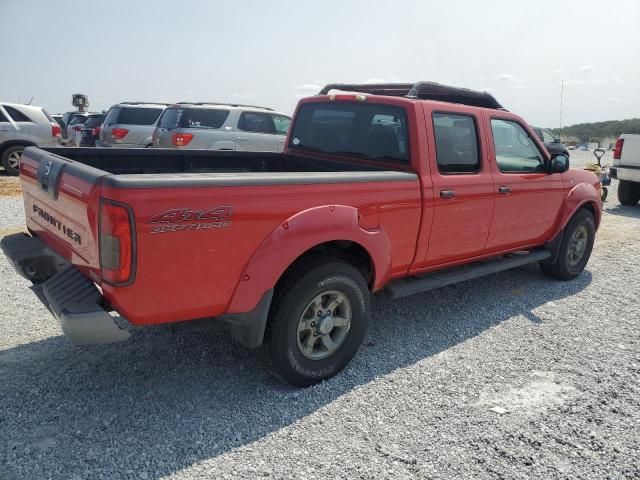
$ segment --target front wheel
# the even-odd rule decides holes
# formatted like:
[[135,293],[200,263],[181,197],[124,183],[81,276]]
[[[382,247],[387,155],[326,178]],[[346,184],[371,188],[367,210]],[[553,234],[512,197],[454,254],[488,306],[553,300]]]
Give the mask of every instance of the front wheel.
[[561,280],[568,280],[577,277],[584,269],[590,257],[595,237],[595,222],[592,214],[587,210],[582,209],[577,212],[569,222],[565,228],[563,237],[556,261],[552,263],[542,263],[541,268],[544,273],[549,276]]
[[318,383],[337,374],[350,362],[357,352],[365,335],[370,312],[370,298],[366,283],[360,272],[350,265],[333,259],[312,259],[302,262],[290,272],[276,290],[264,338],[264,349],[268,367],[275,376],[293,385],[303,387]]
[[15,176],[19,175],[19,166],[24,148],[24,146],[15,146],[6,149],[3,153],[1,158],[1,162],[6,171],[10,175]]

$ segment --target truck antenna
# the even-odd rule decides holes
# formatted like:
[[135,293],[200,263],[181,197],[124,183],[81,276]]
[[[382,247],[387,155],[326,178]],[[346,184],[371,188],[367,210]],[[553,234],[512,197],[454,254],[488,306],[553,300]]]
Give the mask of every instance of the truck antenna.
[[563,104],[564,83],[564,80],[561,80],[560,104],[560,108],[559,129],[559,133],[558,137],[560,138],[560,141],[562,141],[561,137],[562,133],[562,124]]

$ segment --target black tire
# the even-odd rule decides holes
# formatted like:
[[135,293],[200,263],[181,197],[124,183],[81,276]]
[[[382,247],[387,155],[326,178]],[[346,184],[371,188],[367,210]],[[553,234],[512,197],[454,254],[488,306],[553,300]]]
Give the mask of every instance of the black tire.
[[[574,215],[565,228],[557,259],[554,263],[542,263],[541,268],[544,273],[549,276],[561,280],[569,280],[578,276],[584,269],[589,259],[592,250],[595,237],[595,223],[592,213],[585,209],[581,209]],[[579,229],[581,233],[586,233],[586,242],[579,260],[575,262],[575,252],[572,248],[572,243],[574,236]]]
[[21,155],[25,147],[21,145],[17,145],[8,148],[3,152],[0,161],[6,172],[10,175],[15,176],[19,175],[19,163],[16,168],[14,165],[15,155],[17,154]]
[[618,187],[618,198],[619,202],[623,205],[630,206],[635,206],[640,200],[640,184],[633,182],[622,180],[620,180]]
[[[277,287],[271,307],[263,344],[267,367],[278,378],[295,386],[304,387],[318,383],[337,374],[350,362],[357,352],[365,336],[370,313],[370,297],[366,282],[360,272],[350,265],[333,258],[314,257],[302,261],[290,271]],[[323,292],[339,292],[348,302],[351,320],[336,351],[323,359],[313,359],[304,354],[301,345],[299,325],[315,297],[322,296]]]

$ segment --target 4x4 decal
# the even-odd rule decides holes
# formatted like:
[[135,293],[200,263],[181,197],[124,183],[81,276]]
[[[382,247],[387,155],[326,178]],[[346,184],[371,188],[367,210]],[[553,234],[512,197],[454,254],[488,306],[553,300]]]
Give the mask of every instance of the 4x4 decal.
[[163,233],[180,231],[203,230],[214,228],[225,228],[231,225],[232,206],[226,205],[222,205],[203,210],[192,210],[188,208],[177,208],[169,209],[151,216],[147,221],[151,226],[150,233]]

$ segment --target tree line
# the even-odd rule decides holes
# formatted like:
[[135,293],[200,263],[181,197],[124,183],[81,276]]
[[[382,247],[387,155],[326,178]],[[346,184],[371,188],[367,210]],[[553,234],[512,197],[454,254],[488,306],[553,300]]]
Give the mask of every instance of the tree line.
[[625,120],[616,120],[588,123],[583,123],[565,127],[561,129],[551,129],[554,134],[562,137],[562,139],[570,139],[574,137],[581,142],[600,142],[609,138],[617,138],[621,133],[636,134],[640,134],[640,118],[634,118]]

